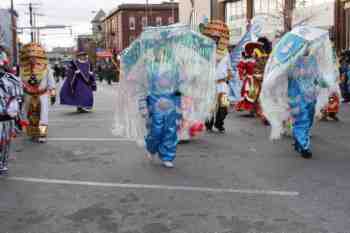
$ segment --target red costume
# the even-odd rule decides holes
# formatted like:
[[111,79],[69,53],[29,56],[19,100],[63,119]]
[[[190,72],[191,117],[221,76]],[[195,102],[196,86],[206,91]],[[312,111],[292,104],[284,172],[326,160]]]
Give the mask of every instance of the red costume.
[[237,111],[247,111],[251,113],[257,113],[259,94],[260,96],[261,84],[261,77],[259,78],[256,74],[257,68],[257,60],[253,57],[255,49],[263,47],[261,43],[249,42],[244,46],[244,52],[245,58],[240,61],[237,67],[238,68],[239,76],[243,83],[241,91],[241,101],[237,103],[236,108]]
[[324,120],[328,120],[330,118],[336,121],[338,121],[339,120],[337,116],[338,112],[339,112],[340,100],[338,94],[334,93],[329,98],[329,102],[327,106],[323,109],[323,118]]

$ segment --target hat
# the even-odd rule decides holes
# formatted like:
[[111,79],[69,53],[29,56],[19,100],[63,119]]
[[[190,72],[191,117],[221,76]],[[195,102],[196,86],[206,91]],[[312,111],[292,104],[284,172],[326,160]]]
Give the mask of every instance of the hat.
[[258,42],[250,42],[246,43],[244,47],[244,51],[247,56],[252,56],[254,52],[255,49],[262,49],[263,45],[262,43]]

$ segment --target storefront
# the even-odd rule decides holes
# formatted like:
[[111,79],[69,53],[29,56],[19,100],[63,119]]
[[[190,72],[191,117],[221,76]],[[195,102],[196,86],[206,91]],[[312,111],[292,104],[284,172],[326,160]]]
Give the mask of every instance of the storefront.
[[336,24],[335,31],[335,41],[338,52],[339,51],[346,49],[350,49],[350,0],[337,0],[335,3],[335,20]]
[[278,26],[282,24],[281,17],[281,13],[283,4],[283,0],[226,0],[225,3],[225,19],[227,24],[229,25],[231,38],[230,39],[233,44],[238,42],[241,37],[243,36],[246,31],[246,28],[249,21],[251,19],[255,16],[263,15],[268,17],[269,25],[266,25],[265,32],[268,37],[272,37],[276,34],[278,30],[282,30]]

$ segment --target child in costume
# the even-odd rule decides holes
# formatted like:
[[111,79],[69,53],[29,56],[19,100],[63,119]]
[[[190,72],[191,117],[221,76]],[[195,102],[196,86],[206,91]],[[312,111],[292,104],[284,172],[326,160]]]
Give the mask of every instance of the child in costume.
[[45,52],[41,45],[34,43],[26,44],[22,49],[20,58],[21,62],[20,72],[24,87],[25,96],[24,99],[24,116],[28,123],[27,134],[31,137],[33,141],[43,143],[47,141],[49,119],[49,104],[54,104],[56,99],[55,82],[52,73],[48,67],[48,60]]
[[22,84],[20,79],[9,72],[9,60],[4,50],[0,49],[0,176],[8,174],[8,161],[10,154],[11,144],[12,140],[16,133],[16,129],[15,120],[20,114],[20,103],[23,93],[23,89]]
[[92,67],[88,59],[87,53],[81,50],[77,55],[77,59],[70,62],[66,75],[66,79],[62,87],[60,94],[60,104],[72,106],[76,106],[79,113],[86,113],[93,108],[94,100],[93,92],[97,90],[95,73],[93,72]]
[[334,92],[329,98],[329,100],[328,104],[322,111],[322,119],[325,120],[332,120],[339,121],[338,114],[339,113],[340,99],[338,93]]

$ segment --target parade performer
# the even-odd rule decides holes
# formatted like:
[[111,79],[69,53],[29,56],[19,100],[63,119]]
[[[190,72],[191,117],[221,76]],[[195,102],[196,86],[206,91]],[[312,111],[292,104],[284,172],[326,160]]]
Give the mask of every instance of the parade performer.
[[206,122],[206,127],[208,131],[212,131],[213,126],[221,133],[225,132],[224,121],[228,113],[228,109],[230,104],[228,98],[229,90],[228,83],[232,77],[232,73],[230,65],[230,57],[228,51],[230,35],[228,26],[223,22],[219,20],[214,20],[206,25],[205,25],[202,33],[206,36],[214,40],[216,43],[217,48],[216,53],[216,96],[212,110],[212,115]]
[[46,142],[48,134],[49,112],[49,105],[54,103],[56,99],[55,82],[52,73],[49,68],[47,56],[43,48],[39,44],[31,43],[24,46],[21,51],[20,60],[21,64],[20,71],[22,82],[23,82],[25,95],[24,102],[25,119],[30,123],[26,133],[35,141],[43,143]]
[[77,59],[72,61],[69,63],[65,81],[62,87],[60,94],[60,103],[63,105],[76,106],[79,113],[86,113],[93,108],[94,98],[93,93],[97,90],[95,73],[93,72],[91,63],[89,62],[87,53],[83,51],[79,51],[77,55]]
[[256,49],[261,49],[263,44],[255,42],[250,42],[245,45],[244,50],[244,55],[243,59],[239,62],[238,66],[239,76],[243,83],[241,91],[241,101],[237,102],[236,109],[238,111],[246,111],[250,113],[253,117],[256,113],[258,108],[258,101],[260,93],[261,87],[262,76],[260,73],[256,76],[257,66],[256,56],[255,53]]
[[[272,45],[270,41],[265,37],[260,37],[258,40],[259,43],[261,43],[262,47],[254,50],[254,56],[256,60],[256,65],[255,69],[254,76],[257,81],[258,86],[260,91],[261,89],[264,78],[264,74],[266,65],[270,54],[272,50]],[[269,125],[269,124],[266,118],[263,114],[263,112],[260,103],[260,92],[259,92],[256,105],[256,113],[257,117],[261,119],[261,120],[265,125]]]
[[293,148],[304,158],[312,158],[310,133],[314,120],[314,116],[320,116],[321,111],[328,102],[328,97],[337,85],[338,72],[332,54],[332,49],[328,31],[305,26],[294,29],[285,35],[279,42],[271,55],[265,71],[265,78],[263,84],[261,96],[261,102],[264,113],[272,126],[271,139],[277,139],[282,135],[285,130],[283,127],[290,119],[292,123],[292,132],[295,143]]
[[232,46],[228,54],[230,62],[232,74],[232,79],[228,82],[229,88],[229,100],[234,108],[240,100],[241,102],[241,97],[242,81],[239,76],[238,67],[239,62],[244,58],[242,55],[244,51],[244,47],[247,43],[252,42],[256,42],[263,34],[267,29],[269,24],[268,22],[268,18],[264,16],[255,16],[247,26],[247,31],[235,46]]
[[8,161],[10,154],[10,149],[12,138],[16,135],[15,120],[20,114],[20,104],[23,93],[23,89],[22,85],[21,80],[10,73],[9,62],[7,55],[4,50],[0,47],[0,176],[8,174]]
[[189,26],[174,25],[164,27],[146,28],[139,38],[131,44],[131,46],[121,53],[121,74],[120,85],[117,92],[115,122],[114,131],[116,135],[130,138],[136,140],[140,146],[145,143],[148,159],[158,155],[164,167],[169,168],[174,166],[177,145],[181,135],[185,131],[192,136],[203,130],[205,126],[201,123],[209,116],[209,109],[215,94],[214,80],[215,45],[210,39],[190,30]]

